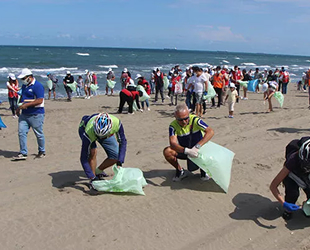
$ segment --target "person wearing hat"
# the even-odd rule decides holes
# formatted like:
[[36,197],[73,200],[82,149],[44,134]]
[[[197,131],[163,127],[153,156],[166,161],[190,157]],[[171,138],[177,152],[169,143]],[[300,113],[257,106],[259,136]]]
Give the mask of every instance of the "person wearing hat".
[[[149,83],[141,74],[137,74],[135,79],[137,80],[137,85],[141,85],[145,90],[145,91],[149,96],[151,93],[151,88]],[[144,110],[144,102],[146,105],[146,107],[149,112],[150,110],[149,106],[149,101],[147,98],[145,101],[141,101],[141,105],[143,110]]]
[[164,103],[164,94],[163,92],[164,88],[164,84],[163,80],[164,74],[159,70],[161,69],[157,68],[155,74],[154,73],[155,90],[155,98],[154,102],[156,103],[158,99],[158,96],[159,92],[162,100],[162,103]]
[[236,89],[236,87],[234,83],[230,83],[229,85],[229,89],[226,96],[224,104],[228,99],[228,104],[229,114],[228,118],[233,118],[234,107],[237,99],[239,98],[238,93]]
[[[45,158],[45,138],[43,130],[44,119],[45,115],[44,104],[44,86],[39,82],[35,79],[32,73],[28,68],[24,68],[18,77],[23,83],[21,90],[21,96],[17,110],[17,115],[19,116],[18,125],[18,132],[19,138],[20,150],[18,155],[12,158],[13,161],[23,160],[27,159],[28,152],[27,145],[27,137],[30,127],[33,130],[37,139],[38,147],[38,153],[36,158]],[[20,110],[23,112],[20,115]]]
[[280,87],[282,83],[282,94],[286,94],[287,92],[287,86],[290,80],[290,76],[288,72],[289,71],[286,71],[284,67],[282,67],[279,79],[279,90],[280,92]]
[[129,71],[128,72],[127,68],[124,68],[124,69],[121,74],[120,80],[122,85],[122,89],[126,88],[129,83],[130,79],[131,79],[131,75]]
[[49,89],[48,96],[48,100],[50,100],[51,94],[52,90],[53,91],[54,101],[56,98],[56,91],[55,93],[56,86],[57,82],[58,84],[58,79],[52,74],[49,72],[47,74],[48,79],[52,81],[52,85],[53,84],[51,89]]
[[[115,79],[115,75],[112,69],[113,68],[109,68],[109,70],[106,77],[107,81],[109,80],[110,81],[114,81]],[[108,91],[109,87],[108,86],[108,82],[106,85],[106,95],[108,95]],[[113,88],[111,88],[111,95],[113,95]]]
[[8,98],[10,106],[10,108],[12,112],[13,118],[17,118],[16,113],[17,105],[18,93],[17,93],[19,89],[18,86],[18,81],[13,73],[10,73],[8,76],[7,89],[8,87]]
[[70,71],[67,71],[66,74],[65,78],[63,80],[64,87],[66,91],[68,99],[67,97],[68,102],[69,101],[71,101],[72,89],[68,86],[66,85],[68,84],[72,84],[74,81],[74,77],[72,76]]

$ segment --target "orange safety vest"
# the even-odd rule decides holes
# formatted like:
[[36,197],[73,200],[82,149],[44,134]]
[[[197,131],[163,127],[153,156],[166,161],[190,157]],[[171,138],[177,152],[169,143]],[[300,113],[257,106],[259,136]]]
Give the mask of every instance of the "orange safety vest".
[[310,85],[310,71],[307,71],[306,76],[306,80],[308,84],[309,87]]
[[212,81],[214,88],[223,88],[224,83],[223,76],[220,72],[219,74],[215,74],[213,77],[213,81]]

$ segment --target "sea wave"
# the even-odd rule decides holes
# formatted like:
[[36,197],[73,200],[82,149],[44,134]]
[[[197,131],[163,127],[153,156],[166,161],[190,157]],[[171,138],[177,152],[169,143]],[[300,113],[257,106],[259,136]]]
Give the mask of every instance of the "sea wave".
[[256,64],[254,63],[248,62],[250,63],[241,63],[241,65],[248,66],[256,66]]
[[76,53],[77,55],[82,56],[89,56],[91,54],[87,53],[78,53],[80,52]]
[[98,65],[98,67],[103,68],[118,68],[118,66],[116,65]]

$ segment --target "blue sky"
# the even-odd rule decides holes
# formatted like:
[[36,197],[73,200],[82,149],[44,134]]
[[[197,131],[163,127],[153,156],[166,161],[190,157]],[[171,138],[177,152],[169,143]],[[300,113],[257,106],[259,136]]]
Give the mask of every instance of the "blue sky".
[[2,12],[0,16],[0,45],[37,45],[60,46],[113,47],[144,48],[173,48],[193,50],[212,50],[263,53],[310,55],[310,35],[309,31],[310,17],[309,10],[310,0],[174,0],[161,0],[153,1],[143,0],[19,0],[0,0]]

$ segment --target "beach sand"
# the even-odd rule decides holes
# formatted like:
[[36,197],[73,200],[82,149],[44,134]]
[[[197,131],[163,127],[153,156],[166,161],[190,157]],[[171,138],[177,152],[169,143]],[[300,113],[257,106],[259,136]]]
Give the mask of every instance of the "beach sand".
[[[266,113],[267,105],[263,104],[263,94],[249,93],[249,100],[242,100],[236,105],[234,119],[228,119],[228,107],[223,105],[220,109],[208,109],[203,120],[216,131],[212,141],[230,149],[236,154],[233,162],[231,182],[227,195],[211,180],[207,182],[201,182],[199,170],[179,183],[171,182],[176,171],[165,160],[162,154],[163,149],[168,145],[168,127],[173,118],[173,107],[166,104],[151,105],[151,111],[132,115],[116,113],[119,100],[118,96],[96,96],[89,100],[75,99],[70,103],[63,100],[45,101],[46,115],[44,128],[46,139],[46,157],[42,159],[33,159],[38,150],[36,140],[32,130],[28,136],[29,155],[27,161],[11,162],[10,158],[18,153],[19,145],[17,132],[18,126],[17,119],[13,119],[7,103],[0,105],[0,114],[7,128],[0,131],[0,187],[1,249],[185,249],[310,249],[310,218],[306,218],[301,211],[295,212],[293,220],[286,222],[281,218],[282,209],[269,190],[269,184],[283,166],[285,146],[291,140],[310,134],[308,102],[308,94],[296,91],[295,84],[291,84],[282,109],[274,99],[274,112]],[[142,170],[149,185],[144,188],[146,196],[106,193],[98,195],[89,192],[88,182],[79,161],[81,142],[77,132],[81,116],[106,111],[119,117],[123,124],[128,142],[128,146],[124,167],[136,167]],[[104,151],[99,146],[98,155],[98,164],[106,157]],[[303,193],[299,201],[299,205],[305,198]],[[112,169],[106,170],[111,175]]]

